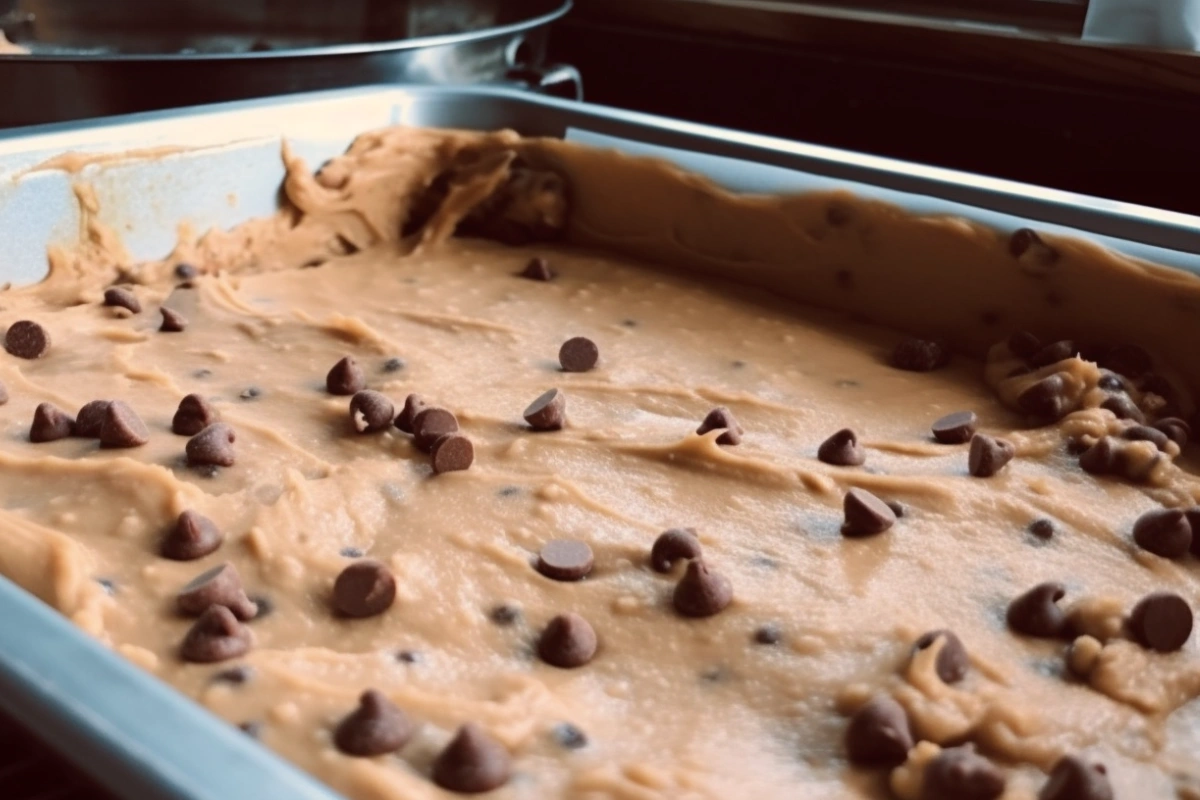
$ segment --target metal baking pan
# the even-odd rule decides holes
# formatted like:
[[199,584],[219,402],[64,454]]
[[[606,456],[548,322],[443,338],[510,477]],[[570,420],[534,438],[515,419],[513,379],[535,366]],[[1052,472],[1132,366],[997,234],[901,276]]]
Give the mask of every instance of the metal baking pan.
[[[47,244],[71,245],[81,234],[71,183],[85,179],[96,189],[102,221],[122,232],[135,258],[165,257],[175,241],[177,222],[186,219],[195,227],[227,226],[274,211],[283,171],[278,152],[281,135],[313,165],[342,151],[357,133],[394,123],[474,129],[514,128],[525,134],[565,137],[665,156],[739,191],[790,191],[837,186],[894,202],[920,213],[953,213],[1007,230],[1025,225],[1085,235],[1135,256],[1200,272],[1200,218],[842,151],[549,98],[509,89],[382,88],[328,92],[0,133],[0,232],[5,243],[0,280],[31,282],[45,275]],[[62,750],[120,797],[151,800],[332,800],[335,795],[159,681],[146,675],[9,582],[0,577],[0,707]],[[125,158],[104,160],[76,174],[40,164],[66,151],[121,152],[141,149]]]

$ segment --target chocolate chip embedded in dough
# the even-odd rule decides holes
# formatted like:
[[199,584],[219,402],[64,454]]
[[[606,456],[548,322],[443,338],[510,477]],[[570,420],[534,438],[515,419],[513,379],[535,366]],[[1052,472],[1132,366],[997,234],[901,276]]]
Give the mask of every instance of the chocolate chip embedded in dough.
[[688,617],[701,618],[715,615],[728,606],[733,598],[732,584],[725,576],[710,569],[703,559],[698,558],[689,562],[685,573],[676,586],[673,595],[673,605],[680,614]]
[[881,694],[872,698],[854,713],[846,730],[845,745],[851,762],[862,765],[894,766],[904,762],[914,741],[907,713],[903,707],[889,695]]
[[1039,791],[1036,800],[1113,800],[1114,794],[1104,766],[1098,763],[1090,763],[1076,755],[1068,755],[1061,758],[1053,767],[1046,782]]
[[381,369],[384,373],[393,373],[401,371],[405,368],[406,365],[404,360],[398,357],[391,357],[384,362]]
[[559,360],[563,371],[570,372],[585,372],[594,368],[598,362],[599,352],[597,345],[591,340],[585,337],[573,337],[562,344],[559,351]]
[[998,472],[1015,457],[1015,446],[1007,440],[977,433],[972,437],[968,458],[968,472],[975,477],[991,477]]
[[1112,347],[1100,358],[1096,360],[1099,365],[1116,373],[1135,380],[1149,372],[1153,365],[1152,357],[1140,346],[1129,344],[1123,344]]
[[414,436],[414,443],[419,450],[426,453],[431,452],[434,444],[438,439],[445,435],[458,432],[459,426],[457,419],[451,412],[445,409],[436,407],[427,407],[420,410],[412,419],[412,428]]
[[1182,448],[1187,445],[1191,437],[1191,427],[1185,420],[1175,417],[1168,417],[1159,420],[1152,426],[1163,433]]
[[976,414],[972,411],[959,411],[944,416],[932,423],[931,430],[934,438],[937,442],[947,444],[961,444],[969,441],[976,432],[978,422]]
[[31,443],[43,443],[70,437],[74,429],[75,421],[70,416],[53,404],[48,402],[39,404],[36,408],[30,430],[29,439]]
[[51,345],[51,339],[48,331],[39,324],[28,320],[23,320],[14,323],[7,329],[5,337],[5,348],[8,353],[19,358],[30,359],[36,359],[41,357],[47,352]]
[[105,413],[100,431],[100,446],[106,448],[129,448],[141,446],[149,441],[149,432],[145,424],[133,409],[121,400],[110,401]]
[[548,260],[542,257],[533,257],[520,274],[520,277],[532,280],[545,282],[553,279],[555,275],[550,266]]
[[172,423],[172,430],[176,435],[193,436],[199,433],[217,420],[218,416],[216,411],[208,401],[198,394],[189,394],[182,399],[174,415]]
[[1042,348],[1042,344],[1036,336],[1026,331],[1019,331],[1013,333],[1007,341],[1007,346],[1014,355],[1027,360]]
[[650,562],[653,569],[658,572],[665,573],[669,572],[676,561],[698,559],[702,554],[701,546],[694,528],[676,528],[666,530],[658,536],[652,546],[650,556]]
[[1055,527],[1053,521],[1047,518],[1040,518],[1031,522],[1029,526],[1029,532],[1039,539],[1048,540],[1054,536],[1055,532]]
[[1111,474],[1116,468],[1118,453],[1116,440],[1111,437],[1106,436],[1101,438],[1079,456],[1079,463],[1081,468],[1088,473],[1096,475]]
[[76,417],[74,435],[86,438],[99,438],[110,401],[104,400],[94,400],[84,405],[79,411]]
[[461,471],[469,469],[474,459],[474,446],[469,438],[459,433],[449,433],[438,438],[434,443],[431,450],[431,465],[434,474],[441,474],[454,471]]
[[738,445],[741,441],[745,431],[728,408],[722,406],[711,409],[695,432],[700,436],[714,430],[725,430],[716,439],[716,443],[720,445]]
[[556,388],[552,388],[541,395],[530,404],[525,410],[523,416],[528,425],[533,429],[539,431],[551,431],[560,430],[565,423],[566,399],[565,395]]
[[237,461],[233,445],[237,437],[234,429],[224,423],[218,422],[210,425],[187,441],[185,448],[188,466],[231,466]]
[[564,748],[572,750],[581,749],[587,746],[588,739],[585,733],[579,728],[573,724],[564,722],[555,725],[552,731],[552,735],[557,743]]
[[184,615],[199,615],[213,605],[221,605],[229,608],[240,621],[246,621],[254,618],[258,611],[257,607],[245,593],[239,574],[232,563],[226,562],[203,572],[182,588],[176,598],[177,607]]
[[933,645],[939,638],[943,640],[943,644],[936,660],[935,670],[939,677],[944,683],[951,684],[961,681],[966,675],[969,664],[969,659],[966,648],[956,634],[947,629],[940,629],[925,633],[917,639],[914,645],[914,650],[923,650]]
[[123,287],[111,287],[104,292],[103,305],[110,307],[123,308],[134,314],[138,314],[143,310],[140,302],[134,293],[128,289]]
[[416,415],[429,406],[425,400],[416,394],[409,394],[406,398],[403,408],[396,418],[394,424],[397,429],[409,434],[413,433],[413,421]]
[[246,666],[238,666],[227,669],[221,670],[212,675],[211,682],[216,683],[225,683],[233,685],[242,685],[249,681],[252,676],[253,672],[251,668]]
[[1001,769],[988,759],[977,754],[971,745],[944,749],[926,765],[923,775],[924,792],[921,800],[994,800],[1003,794],[1006,786],[1006,778]]
[[362,370],[353,357],[347,356],[337,362],[327,374],[326,383],[327,391],[331,394],[345,396],[350,396],[366,388],[366,379]]
[[212,605],[207,608],[189,630],[181,645],[180,654],[185,661],[200,663],[213,663],[240,657],[250,650],[252,637],[248,628],[239,622],[229,609],[221,605]]
[[364,559],[347,566],[338,576],[333,587],[333,604],[335,609],[344,616],[359,618],[371,617],[382,613],[393,605],[396,594],[396,582],[392,573],[383,563],[373,559]]
[[1134,638],[1144,646],[1159,652],[1170,652],[1181,649],[1190,636],[1193,625],[1193,613],[1185,600],[1178,595],[1170,592],[1153,592],[1142,598],[1131,611],[1128,623]]
[[352,423],[356,431],[360,433],[374,433],[384,431],[391,427],[394,414],[394,407],[389,398],[379,392],[368,390],[364,390],[356,393],[351,400],[349,407],[349,412]]
[[772,645],[777,644],[782,640],[783,636],[781,628],[776,623],[769,623],[761,626],[755,630],[753,639],[756,643],[764,645]]
[[1144,422],[1145,418],[1144,414],[1134,401],[1125,394],[1112,394],[1101,403],[1100,408],[1110,411],[1119,419],[1133,420],[1138,423]]
[[217,550],[223,542],[223,534],[212,520],[191,510],[186,510],[180,514],[176,523],[160,543],[160,555],[173,560],[186,561],[200,558]]
[[559,581],[576,581],[585,577],[592,571],[594,562],[592,550],[584,541],[559,539],[547,542],[540,550],[537,565],[538,572],[547,577]]
[[194,265],[184,262],[176,264],[174,271],[176,277],[182,280],[189,280],[199,276],[199,271]]
[[1132,441],[1150,441],[1161,451],[1165,451],[1170,441],[1171,441],[1167,434],[1157,428],[1145,425],[1133,425],[1122,432],[1122,438]]
[[827,464],[839,466],[859,466],[865,463],[866,457],[865,449],[859,444],[857,436],[853,430],[846,428],[834,433],[820,445],[817,452],[818,460]]
[[1028,358],[1029,365],[1035,368],[1048,366],[1073,357],[1078,354],[1079,350],[1075,343],[1070,340],[1059,340],[1045,346]]
[[362,757],[378,756],[400,750],[412,737],[416,731],[416,726],[404,712],[379,691],[371,689],[362,693],[357,708],[341,720],[335,730],[333,739],[337,749],[348,755]]
[[183,332],[186,328],[188,324],[188,320],[183,314],[176,310],[164,306],[160,308],[162,320],[159,330],[161,332]]
[[1069,410],[1069,402],[1066,396],[1066,384],[1062,375],[1054,374],[1042,379],[1025,389],[1017,398],[1017,407],[1025,413],[1043,420],[1057,421]]
[[460,727],[455,736],[435,759],[432,768],[432,780],[441,788],[460,793],[484,793],[504,785],[509,779],[512,769],[511,756],[505,748],[475,723],[469,722]]
[[896,516],[893,510],[882,500],[867,490],[855,487],[847,491],[843,501],[844,521],[841,531],[844,536],[855,538],[875,535],[886,531],[895,524]]
[[512,625],[519,621],[522,615],[519,608],[509,603],[500,603],[490,610],[488,615],[492,622],[502,627],[507,627]]
[[1142,514],[1135,522],[1133,528],[1133,538],[1137,545],[1143,549],[1165,558],[1173,559],[1180,558],[1190,550],[1193,542],[1193,532],[1191,524],[1183,511],[1176,509],[1155,509]]
[[577,668],[590,662],[596,653],[598,642],[595,631],[587,620],[575,613],[564,613],[553,618],[543,631],[539,639],[537,647],[539,656],[544,662],[562,668]]
[[1066,614],[1057,604],[1065,595],[1065,585],[1057,582],[1046,582],[1036,586],[1014,599],[1007,608],[1006,619],[1008,626],[1015,632],[1034,637],[1055,638],[1063,635],[1066,628]]
[[890,362],[892,366],[902,370],[922,372],[935,370],[948,364],[950,359],[950,352],[945,343],[935,340],[924,340],[917,338],[910,338],[902,341],[896,346],[891,355]]

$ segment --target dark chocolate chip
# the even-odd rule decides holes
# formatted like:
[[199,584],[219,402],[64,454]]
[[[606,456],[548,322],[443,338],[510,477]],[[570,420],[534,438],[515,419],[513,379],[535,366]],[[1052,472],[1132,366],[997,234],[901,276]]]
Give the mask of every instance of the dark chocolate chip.
[[968,469],[970,474],[975,477],[989,477],[994,475],[998,472],[1015,457],[1015,447],[1010,441],[977,433],[972,437],[968,457]]
[[190,629],[183,640],[180,650],[181,657],[186,661],[198,663],[210,663],[228,660],[242,656],[250,650],[252,638],[249,629],[237,620],[233,613],[223,605],[213,605],[208,607]]
[[935,663],[935,670],[941,680],[948,684],[957,683],[965,677],[969,666],[969,658],[965,647],[960,639],[952,631],[945,629],[940,629],[925,633],[917,639],[914,646],[915,650],[923,650],[933,645],[939,638],[944,641]]
[[183,332],[186,328],[188,324],[187,318],[178,311],[165,306],[160,308],[162,320],[159,330],[162,332]]
[[262,730],[264,726],[262,722],[256,721],[247,721],[239,724],[238,728],[244,733],[252,739],[256,739],[260,738]]
[[881,694],[872,698],[854,713],[846,730],[845,742],[850,761],[856,764],[874,766],[893,766],[904,762],[914,742],[907,713],[903,707],[889,695]]
[[591,548],[584,541],[559,539],[550,541],[542,546],[537,563],[537,570],[543,575],[556,581],[577,581],[587,576],[592,570],[594,562]]
[[172,420],[172,430],[175,434],[187,436],[194,436],[215,422],[218,418],[216,410],[200,394],[189,394],[182,399]]
[[436,407],[424,407],[412,419],[412,428],[416,447],[423,452],[430,453],[435,442],[445,435],[458,432],[459,426],[457,419],[451,412],[445,409]]
[[960,411],[944,416],[934,422],[931,427],[932,433],[936,441],[946,444],[961,444],[969,441],[975,433],[977,428],[977,415],[971,411]]
[[257,607],[245,593],[239,574],[232,563],[227,562],[203,572],[182,588],[176,598],[176,605],[181,613],[191,616],[199,615],[213,605],[222,605],[229,609],[240,621],[247,621],[257,616]]
[[105,306],[122,308],[127,310],[134,314],[140,313],[142,309],[141,303],[131,290],[123,287],[113,287],[105,290],[103,303]]
[[943,749],[924,769],[924,792],[921,800],[994,800],[1003,794],[1006,786],[1005,774],[990,760],[977,754],[971,745]]
[[384,394],[371,390],[363,390],[356,393],[351,400],[349,407],[349,412],[352,423],[356,431],[360,433],[375,433],[385,431],[391,427],[395,411],[392,402]]
[[782,630],[777,624],[769,623],[759,627],[755,630],[753,639],[756,643],[764,645],[773,645],[779,643],[782,639]]
[[142,446],[149,441],[149,432],[145,424],[132,408],[122,401],[116,400],[110,402],[105,412],[99,436],[101,448],[130,448]]
[[683,616],[700,618],[717,614],[729,605],[733,597],[732,583],[723,575],[711,570],[701,557],[689,562],[685,573],[676,586],[673,595],[673,606]]
[[555,275],[550,266],[548,260],[542,257],[533,257],[520,274],[520,277],[532,280],[545,282],[553,279]]
[[897,519],[902,518],[906,512],[905,506],[901,502],[894,500],[888,500],[884,502],[893,512]]
[[73,433],[75,422],[71,417],[52,403],[45,402],[40,404],[36,407],[28,439],[33,443],[44,443],[69,437]]
[[1039,339],[1031,333],[1024,331],[1019,331],[1012,334],[1007,341],[1007,345],[1010,351],[1015,355],[1024,359],[1028,359],[1041,349],[1042,345]]
[[1079,463],[1081,468],[1088,473],[1096,475],[1111,474],[1116,466],[1118,454],[1116,440],[1111,437],[1106,436],[1101,438],[1079,456]]
[[474,446],[469,438],[459,433],[449,433],[440,437],[435,441],[431,450],[431,463],[434,474],[467,470],[472,465],[474,458]]
[[385,373],[393,373],[401,371],[407,366],[404,360],[398,357],[391,357],[386,360],[381,367],[381,371]]
[[839,466],[860,466],[866,461],[866,450],[859,444],[857,436],[854,431],[848,428],[844,428],[834,433],[820,445],[817,452],[818,460],[827,464]]
[[242,391],[239,395],[239,398],[243,400],[249,400],[256,399],[262,395],[263,393],[259,387],[251,386]]
[[1043,420],[1058,421],[1068,410],[1069,401],[1066,396],[1066,385],[1062,375],[1054,374],[1042,379],[1025,389],[1017,398],[1017,406],[1025,413]]
[[417,727],[404,712],[379,691],[371,689],[364,692],[360,697],[358,707],[340,721],[334,733],[334,742],[339,751],[352,756],[368,757],[381,755],[399,750],[411,739]]
[[1053,767],[1046,782],[1039,791],[1036,800],[1113,800],[1114,793],[1105,768],[1101,764],[1088,762],[1076,755],[1068,755],[1061,758]]
[[1191,427],[1185,420],[1175,417],[1168,417],[1159,420],[1152,426],[1163,433],[1182,448],[1186,446],[1191,437]]
[[562,668],[576,668],[591,662],[596,652],[598,643],[595,631],[587,620],[575,613],[566,613],[554,617],[546,627],[539,638],[537,648],[540,658],[548,664]]
[[1155,509],[1142,514],[1135,522],[1133,528],[1133,538],[1137,545],[1143,549],[1165,558],[1173,559],[1180,558],[1189,551],[1192,545],[1193,533],[1191,524],[1183,511],[1176,509]]
[[199,271],[194,265],[184,262],[177,264],[174,271],[177,278],[184,280],[189,280],[198,276]]
[[1100,408],[1110,411],[1119,419],[1133,420],[1138,423],[1144,422],[1144,414],[1134,401],[1125,394],[1112,394],[1101,403]]
[[1161,652],[1170,652],[1181,649],[1190,636],[1193,625],[1193,613],[1185,600],[1178,595],[1170,592],[1153,592],[1142,598],[1131,611],[1129,619],[1129,629],[1143,646]]
[[1142,348],[1131,344],[1124,344],[1112,347],[1098,361],[1099,365],[1114,372],[1132,379],[1138,379],[1152,368],[1152,360],[1149,354]]
[[1145,425],[1133,425],[1125,430],[1122,434],[1123,438],[1133,441],[1150,441],[1161,451],[1165,451],[1170,441],[1171,441],[1167,434],[1157,428]]
[[1018,633],[1034,637],[1053,638],[1061,636],[1066,629],[1066,614],[1057,604],[1065,595],[1065,586],[1057,582],[1046,582],[1036,586],[1014,599],[1007,608],[1006,619],[1008,626]]
[[236,460],[233,444],[236,440],[236,434],[233,428],[224,423],[217,422],[210,425],[194,436],[190,438],[185,447],[188,466],[232,466]]
[[1073,357],[1078,354],[1078,348],[1072,340],[1060,340],[1045,346],[1028,358],[1029,365],[1035,368],[1048,366]]
[[563,722],[556,725],[552,730],[552,734],[556,742],[561,746],[567,749],[574,750],[581,749],[587,746],[588,742],[586,734],[578,727],[570,723]]
[[1107,392],[1128,392],[1128,385],[1122,377],[1114,373],[1105,371],[1101,375],[1097,382],[1097,387]]
[[1048,540],[1054,536],[1055,532],[1055,527],[1053,521],[1047,518],[1040,518],[1031,522],[1029,526],[1029,532],[1039,539]]
[[362,550],[356,547],[348,546],[349,547],[344,547],[338,552],[342,557],[351,558],[360,558],[365,554]]
[[108,408],[110,401],[104,400],[94,400],[84,405],[77,414],[74,431],[74,435],[86,438],[99,438],[101,430]]
[[239,666],[217,671],[211,678],[212,683],[227,683],[233,685],[242,685],[249,681],[253,674],[251,668],[244,666]]
[[677,560],[690,560],[700,558],[702,553],[700,543],[693,528],[677,528],[667,530],[658,536],[652,546],[650,556],[650,562],[653,569],[659,573],[668,573]]
[[414,394],[409,394],[406,398],[405,403],[403,408],[396,418],[394,424],[396,428],[406,433],[413,433],[413,421],[416,416],[429,405],[418,395]]
[[198,559],[217,550],[223,542],[223,535],[214,522],[190,509],[182,512],[173,528],[163,539],[160,546],[161,556],[174,560],[185,561]]
[[573,337],[562,344],[559,351],[559,360],[563,371],[570,372],[585,372],[595,368],[599,358],[599,351],[597,345],[591,340],[585,337]]
[[350,396],[366,388],[366,379],[364,373],[352,356],[346,356],[337,362],[327,374],[326,383],[327,390],[330,394],[346,396]]
[[489,619],[494,623],[502,627],[507,627],[512,625],[521,619],[521,612],[519,608],[507,603],[502,603],[493,607],[489,612]]
[[916,338],[910,338],[900,342],[892,352],[890,360],[891,365],[902,370],[922,372],[935,370],[948,364],[950,359],[950,352],[945,343],[934,340],[924,340]]
[[382,562],[372,559],[364,559],[347,566],[338,576],[333,587],[333,605],[338,612],[347,617],[364,618],[379,615],[391,607],[396,597],[396,581],[391,571]]
[[892,509],[882,500],[867,490],[855,487],[847,491],[843,501],[844,521],[841,531],[844,536],[857,538],[875,535],[884,532],[893,526],[896,520],[896,516]]
[[724,430],[716,439],[716,443],[720,445],[738,445],[741,441],[745,431],[728,408],[722,406],[711,409],[695,432],[700,436],[714,430]]
[[401,650],[396,653],[396,659],[402,663],[409,664],[414,664],[418,663],[422,660],[421,655],[419,652],[411,650]]
[[555,387],[542,394],[525,409],[523,417],[532,429],[542,431],[553,431],[561,429],[565,423],[566,405],[566,396]]
[[26,320],[13,323],[8,329],[5,336],[5,349],[10,354],[17,357],[27,359],[36,359],[41,357],[47,352],[51,345],[51,339],[49,333],[38,323]]
[[503,785],[508,781],[512,771],[511,756],[505,748],[475,723],[469,722],[459,728],[455,736],[433,762],[432,771],[433,781],[441,788],[460,793],[481,793],[490,791]]

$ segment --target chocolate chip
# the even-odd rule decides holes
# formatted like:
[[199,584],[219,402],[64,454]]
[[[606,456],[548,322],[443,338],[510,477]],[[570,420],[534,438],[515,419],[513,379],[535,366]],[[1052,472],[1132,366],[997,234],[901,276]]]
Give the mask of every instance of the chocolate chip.
[[563,371],[570,372],[585,372],[594,368],[598,362],[599,354],[597,344],[585,337],[573,337],[562,344],[559,351],[559,360]]
[[122,401],[115,400],[110,402],[105,412],[100,431],[100,446],[106,448],[129,448],[141,446],[149,441],[149,432],[145,424],[132,408]]
[[211,553],[218,549],[223,542],[223,535],[213,521],[191,510],[187,510],[181,513],[176,523],[160,544],[160,552],[163,557],[181,561],[195,560]]
[[1036,586],[1014,599],[1007,608],[1006,619],[1008,626],[1018,633],[1034,637],[1053,638],[1061,636],[1066,628],[1066,614],[1057,604],[1065,595],[1065,586],[1057,582],[1046,582]]
[[879,498],[867,490],[859,488],[851,488],[846,494],[843,501],[844,521],[841,531],[844,536],[856,538],[870,536],[884,532],[893,526],[896,520],[896,516],[892,509]]
[[1142,348],[1131,344],[1123,344],[1111,348],[1098,362],[1101,366],[1127,377],[1135,380],[1151,370],[1152,366],[1152,360],[1149,354]]
[[185,447],[188,466],[204,466],[208,465],[228,467],[233,465],[236,459],[233,445],[236,440],[236,434],[233,428],[224,423],[218,422],[210,425],[191,438]]
[[1107,392],[1128,392],[1128,386],[1122,377],[1114,373],[1105,371],[1097,381],[1097,387]]
[[134,314],[140,313],[142,309],[140,302],[133,292],[123,287],[113,287],[105,290],[103,303],[105,306],[122,308],[127,310]]
[[773,645],[779,643],[782,639],[782,631],[778,625],[773,623],[769,623],[761,626],[755,630],[753,639],[756,643],[764,645]]
[[338,576],[333,587],[333,604],[335,609],[345,617],[363,618],[379,615],[391,607],[396,597],[396,580],[386,565],[374,559],[364,559],[347,566]]
[[521,612],[519,608],[507,603],[501,603],[492,608],[489,612],[489,619],[494,623],[502,627],[507,627],[512,625],[521,619]]
[[512,486],[504,486],[496,493],[501,497],[512,497],[521,493],[520,487]]
[[435,442],[443,436],[448,434],[455,433],[459,430],[459,425],[455,416],[448,410],[436,407],[426,407],[419,411],[412,419],[412,428],[416,447],[423,452],[430,453]]
[[403,359],[396,357],[391,357],[384,362],[381,369],[384,373],[394,373],[403,370],[406,365]]
[[977,754],[971,745],[944,749],[926,765],[924,772],[924,792],[921,800],[994,800],[1003,794],[1006,786],[1006,776],[993,762]]
[[58,440],[71,436],[74,429],[75,421],[67,414],[52,403],[45,402],[40,404],[36,407],[29,435],[30,443],[43,443]]
[[1139,547],[1162,557],[1172,559],[1180,558],[1189,551],[1192,545],[1193,533],[1192,527],[1184,512],[1177,509],[1155,509],[1142,514],[1136,521],[1133,527],[1133,538]]
[[181,657],[186,661],[198,663],[210,663],[228,660],[242,656],[250,650],[252,637],[248,628],[240,623],[229,609],[221,605],[211,605],[204,611],[185,636],[180,649]]
[[1024,359],[1028,359],[1041,349],[1042,345],[1039,339],[1031,333],[1024,331],[1019,331],[1012,334],[1007,341],[1007,345],[1010,351],[1015,355]]
[[183,280],[189,280],[198,276],[199,271],[194,265],[184,262],[177,264],[174,270],[176,277]]
[[940,629],[925,633],[917,639],[914,646],[915,650],[923,650],[933,645],[939,638],[943,640],[943,645],[936,659],[935,670],[941,680],[945,683],[950,684],[959,682],[965,677],[969,664],[969,658],[965,647],[960,639],[952,631],[945,629]]
[[216,672],[211,678],[212,683],[226,683],[234,685],[241,685],[249,681],[252,675],[252,670],[246,666],[239,666]]
[[1130,612],[1129,627],[1135,638],[1145,647],[1161,652],[1169,652],[1181,649],[1190,636],[1193,625],[1193,613],[1185,600],[1178,595],[1170,592],[1153,592],[1142,598]]
[[859,445],[857,436],[853,430],[846,428],[834,433],[820,445],[817,452],[818,460],[824,463],[837,466],[860,466],[865,462],[866,456],[865,449]]
[[702,553],[700,543],[693,528],[676,528],[667,530],[658,536],[652,546],[650,556],[650,562],[653,569],[659,573],[668,573],[677,560],[690,560],[700,558]]
[[1161,451],[1165,451],[1170,441],[1171,441],[1167,434],[1157,428],[1145,425],[1133,425],[1125,430],[1122,434],[1122,438],[1132,441],[1150,441]]
[[1015,446],[1009,441],[977,433],[972,437],[968,457],[968,472],[975,477],[989,477],[994,475],[1012,460],[1015,455]]
[[553,279],[555,275],[546,259],[542,257],[533,257],[520,274],[521,277],[537,281],[549,281]]
[[591,661],[595,654],[598,643],[594,628],[581,616],[574,613],[566,613],[554,617],[542,632],[537,647],[540,658],[546,663],[562,668],[576,668],[584,665]]
[[722,406],[711,409],[695,432],[700,436],[714,430],[725,430],[716,439],[716,443],[720,445],[737,445],[741,442],[744,430],[728,408]]
[[338,552],[342,557],[351,558],[359,558],[363,556],[363,551],[356,547],[344,547]]
[[1123,394],[1114,394],[1105,399],[1101,404],[1100,408],[1110,411],[1119,419],[1132,420],[1139,423],[1144,422],[1144,414],[1132,399]]
[[1068,755],[1061,758],[1053,767],[1046,782],[1037,794],[1037,800],[1113,800],[1114,793],[1105,768],[1100,764],[1087,762],[1077,755]]
[[400,750],[412,737],[417,727],[404,712],[379,691],[371,689],[364,692],[360,697],[358,707],[340,721],[334,733],[334,742],[339,751],[352,756],[365,757],[382,755]]
[[162,320],[159,330],[162,332],[183,332],[186,328],[188,324],[187,318],[179,312],[173,309],[164,306],[160,308]]
[[938,442],[946,444],[961,444],[969,441],[976,432],[977,424],[977,415],[971,411],[960,411],[944,416],[934,422],[931,427],[934,439]]
[[413,421],[416,416],[429,405],[418,395],[414,394],[409,394],[406,398],[405,403],[403,408],[396,418],[394,424],[397,429],[409,434],[413,433]]
[[370,390],[364,390],[356,393],[351,400],[349,407],[349,412],[352,423],[356,431],[360,433],[374,433],[384,431],[391,427],[394,414],[394,407],[391,401],[384,395],[378,392]]
[[1042,379],[1025,389],[1017,398],[1017,405],[1022,412],[1043,420],[1057,421],[1068,411],[1069,402],[1066,396],[1066,385],[1062,375],[1054,374]]
[[550,541],[542,546],[537,563],[537,570],[543,575],[554,580],[563,581],[577,581],[587,576],[592,570],[594,561],[591,548],[583,541],[559,539]]
[[183,614],[192,616],[199,615],[213,605],[221,605],[230,609],[239,620],[246,621],[254,618],[257,614],[257,607],[245,593],[239,574],[232,563],[227,562],[203,572],[182,588],[176,598],[176,605]]
[[1073,357],[1078,353],[1078,348],[1072,340],[1061,340],[1045,346],[1028,358],[1029,365],[1035,368],[1048,366]]
[[449,433],[438,438],[433,445],[431,452],[431,463],[434,474],[467,470],[472,465],[474,458],[474,447],[469,437],[456,433]]
[[94,400],[84,405],[77,414],[74,431],[74,435],[86,438],[99,438],[101,430],[108,408],[110,401],[104,400]]
[[532,429],[540,431],[553,431],[561,429],[565,423],[566,397],[560,390],[554,388],[545,392],[532,402],[525,410],[523,415],[525,420]]
[[1055,527],[1053,521],[1047,518],[1040,518],[1031,522],[1028,529],[1030,533],[1040,539],[1047,540],[1051,539],[1055,532]]
[[414,664],[419,663],[422,659],[420,653],[412,650],[401,650],[396,653],[396,660],[406,664]]
[[172,420],[172,430],[176,435],[193,436],[199,433],[217,420],[218,416],[216,411],[200,394],[189,394],[182,399]]
[[41,357],[47,352],[51,345],[50,335],[42,326],[35,322],[26,320],[16,322],[8,328],[5,337],[5,348],[8,353],[19,358],[30,359],[36,359]]
[[881,694],[875,696],[855,712],[851,719],[845,735],[846,750],[852,763],[863,765],[876,766],[893,766],[904,762],[914,742],[907,713],[903,707],[889,695]]
[[327,374],[326,383],[327,390],[330,394],[346,396],[350,396],[366,388],[366,379],[363,372],[353,357],[347,356],[337,362]]
[[1109,474],[1113,472],[1116,466],[1117,458],[1117,448],[1113,437],[1106,436],[1101,438],[1079,456],[1079,465],[1085,471],[1091,474],[1098,475]]
[[567,749],[574,750],[581,749],[587,746],[588,742],[586,734],[579,728],[573,724],[564,722],[556,725],[552,730],[552,734],[556,742],[561,746]]
[[1175,417],[1167,417],[1154,423],[1153,427],[1166,435],[1169,440],[1173,441],[1182,448],[1187,445],[1191,437],[1191,427],[1185,420]]
[[890,362],[893,367],[908,371],[924,372],[935,370],[948,364],[950,359],[950,352],[947,346],[941,341],[910,338],[902,341],[896,346],[891,355]]
[[689,562],[685,573],[676,586],[673,595],[673,606],[683,616],[701,618],[717,614],[729,605],[733,597],[732,583],[723,575],[711,570],[701,557]]
[[460,793],[481,793],[490,791],[504,785],[512,773],[511,757],[507,750],[475,723],[471,722],[460,727],[456,735],[432,763],[432,780],[441,788]]

